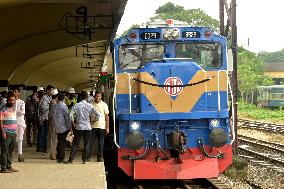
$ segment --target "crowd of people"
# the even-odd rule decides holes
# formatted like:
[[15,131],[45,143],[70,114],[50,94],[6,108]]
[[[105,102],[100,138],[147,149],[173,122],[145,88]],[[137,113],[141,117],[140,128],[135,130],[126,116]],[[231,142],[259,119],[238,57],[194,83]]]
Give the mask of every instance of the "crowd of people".
[[[109,112],[107,104],[102,101],[102,94],[97,91],[94,96],[89,96],[87,92],[83,91],[77,96],[74,89],[70,88],[68,93],[63,91],[59,92],[52,85],[47,85],[46,90],[42,89],[33,91],[33,93],[27,97],[25,102],[20,99],[21,92],[19,88],[15,88],[13,91],[2,91],[0,98],[0,142],[1,150],[0,159],[1,169],[0,173],[11,173],[19,171],[12,167],[12,162],[14,155],[14,149],[17,143],[18,151],[18,162],[24,162],[25,158],[23,154],[23,142],[25,133],[27,145],[30,147],[36,147],[36,152],[44,153],[48,153],[51,160],[55,160],[59,163],[72,164],[75,158],[80,144],[81,139],[83,139],[84,145],[82,156],[82,162],[85,164],[90,161],[95,153],[95,142],[98,141],[97,162],[103,161],[104,136],[109,132]],[[71,147],[69,159],[65,161],[65,150],[68,145]]]

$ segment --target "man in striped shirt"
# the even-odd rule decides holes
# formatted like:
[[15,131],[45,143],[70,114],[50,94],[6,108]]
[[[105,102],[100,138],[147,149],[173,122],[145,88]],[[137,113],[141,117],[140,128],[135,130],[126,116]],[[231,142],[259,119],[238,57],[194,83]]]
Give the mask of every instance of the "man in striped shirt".
[[16,101],[14,96],[12,95],[8,96],[6,105],[4,105],[0,112],[0,121],[1,141],[1,155],[0,157],[1,169],[0,173],[8,173],[17,172],[19,171],[13,168],[12,168],[11,164],[12,164],[11,160],[11,156],[13,152],[16,141],[16,131],[17,127],[16,110],[15,106],[14,106]]

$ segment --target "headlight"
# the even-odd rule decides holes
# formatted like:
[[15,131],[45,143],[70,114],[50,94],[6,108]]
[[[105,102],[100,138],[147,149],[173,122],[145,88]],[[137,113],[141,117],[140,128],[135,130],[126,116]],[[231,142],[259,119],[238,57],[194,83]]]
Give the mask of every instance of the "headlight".
[[163,38],[167,40],[170,39],[171,35],[171,31],[166,29],[167,30],[164,30],[163,34]]
[[172,28],[170,29],[164,29],[163,32],[163,39],[166,40],[174,40],[179,38],[180,36],[180,30],[177,28],[172,29]]
[[132,131],[136,131],[139,130],[140,126],[140,122],[136,121],[132,121],[134,122],[130,122],[130,128]]
[[137,150],[141,148],[142,146],[143,148],[143,146],[145,142],[144,143],[144,138],[143,134],[139,132],[134,132],[132,131],[130,132],[126,135],[125,142],[126,147],[130,149],[131,150]]
[[175,40],[176,39],[180,37],[180,33],[179,29],[175,28],[175,30],[174,28],[172,32],[172,36]]
[[219,121],[215,119],[214,119],[212,120],[211,121],[211,126],[215,128],[219,126]]
[[228,137],[226,133],[223,129],[219,128],[214,128],[209,134],[209,144],[210,144],[215,147],[219,148],[223,146],[227,143]]

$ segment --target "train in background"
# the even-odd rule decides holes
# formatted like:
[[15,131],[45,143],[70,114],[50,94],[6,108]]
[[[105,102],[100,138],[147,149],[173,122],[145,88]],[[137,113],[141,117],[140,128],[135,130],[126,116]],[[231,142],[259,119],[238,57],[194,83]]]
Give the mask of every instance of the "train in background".
[[128,32],[126,36],[116,39],[113,46],[114,66],[114,77],[115,81],[113,95],[114,142],[118,149],[118,165],[127,175],[137,179],[186,179],[218,177],[232,162],[232,146],[235,136],[230,125],[229,114],[229,88],[227,45],[225,37],[216,34],[210,29],[206,27],[200,27],[176,26],[172,24],[172,20],[167,20],[167,24],[157,27],[135,28]]
[[284,85],[273,85],[271,86],[262,86],[258,88],[257,104],[259,107],[276,108],[280,107],[284,107]]

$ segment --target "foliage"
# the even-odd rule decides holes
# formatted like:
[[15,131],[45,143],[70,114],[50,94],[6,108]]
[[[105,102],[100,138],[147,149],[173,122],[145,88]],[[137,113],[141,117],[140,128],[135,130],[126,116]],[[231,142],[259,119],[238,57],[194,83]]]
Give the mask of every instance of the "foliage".
[[127,35],[128,32],[134,28],[139,28],[139,25],[137,24],[133,24],[130,28],[122,33],[120,37]]
[[165,4],[166,5],[161,6],[156,10],[156,14],[174,14],[178,12],[184,11],[185,10],[184,7],[177,5],[172,4],[174,3],[169,2]]
[[194,26],[205,26],[210,28],[217,32],[219,32],[219,24],[218,20],[214,19],[205,13],[203,10],[199,9],[184,9],[184,7],[177,5],[172,4],[174,3],[169,2],[164,5],[159,7],[156,11],[156,16],[155,16],[151,18],[152,22],[155,19],[160,19],[165,20],[170,18],[173,19],[187,22],[189,25]]
[[240,118],[248,118],[250,119],[266,121],[278,123],[284,123],[284,111],[280,108],[275,110],[271,110],[269,109],[256,107],[255,105],[248,104],[243,101],[240,101],[238,104],[238,113]]
[[239,89],[242,94],[250,92],[256,90],[258,86],[265,85],[272,85],[273,83],[272,79],[266,76],[264,76],[263,63],[261,59],[257,57],[255,53],[249,51],[241,47],[238,50],[238,79]]
[[230,177],[239,181],[243,180],[247,177],[248,173],[248,162],[247,160],[236,155],[234,155],[233,158],[233,162],[224,173],[227,177]]
[[[217,32],[218,34],[219,30],[219,21],[213,18],[206,14],[203,10],[199,9],[184,9],[184,7],[177,5],[172,4],[174,3],[169,2],[159,7],[156,11],[156,16],[150,18],[151,22],[156,19],[160,19],[165,20],[170,18],[173,19],[186,22],[191,26],[199,26],[208,27]],[[138,24],[134,24],[127,30],[123,32],[122,36],[126,35],[132,28],[139,27],[139,25]]]
[[280,51],[274,52],[268,53],[270,52],[266,52],[264,51],[259,53],[258,56],[259,58],[265,62],[269,63],[280,62],[284,62],[284,48]]

